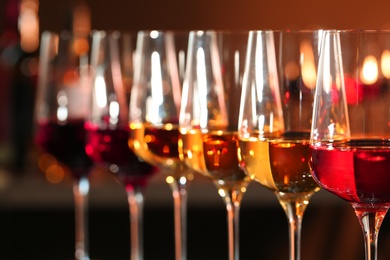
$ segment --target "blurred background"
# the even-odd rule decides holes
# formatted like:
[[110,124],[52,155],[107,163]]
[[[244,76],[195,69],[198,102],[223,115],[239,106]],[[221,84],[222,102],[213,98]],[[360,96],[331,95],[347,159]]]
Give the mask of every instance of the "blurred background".
[[[71,179],[66,173],[58,174],[41,171],[39,167],[39,154],[32,141],[33,130],[33,110],[38,69],[39,39],[42,32],[46,30],[56,31],[71,30],[85,36],[93,29],[120,30],[161,29],[302,29],[335,28],[340,29],[363,28],[377,29],[389,27],[390,21],[388,14],[390,2],[343,0],[316,1],[302,0],[293,1],[215,0],[180,1],[176,0],[146,0],[140,1],[110,0],[69,1],[65,0],[0,0],[0,217],[0,259],[72,259],[74,244],[74,209]],[[321,191],[314,195],[304,217],[302,235],[302,259],[363,259],[364,250],[360,227],[351,207],[344,202],[325,192]],[[96,169],[91,176],[90,211],[90,251],[92,259],[129,259],[129,216],[125,191],[113,177],[101,169]],[[251,184],[244,198],[241,209],[241,259],[288,259],[287,219],[274,194],[259,185]],[[188,259],[227,259],[227,224],[225,207],[213,184],[198,175],[190,189],[188,201]],[[158,177],[148,186],[145,196],[145,259],[174,259],[173,206],[170,189],[162,177]],[[379,259],[390,259],[390,220],[385,219],[380,235]]]

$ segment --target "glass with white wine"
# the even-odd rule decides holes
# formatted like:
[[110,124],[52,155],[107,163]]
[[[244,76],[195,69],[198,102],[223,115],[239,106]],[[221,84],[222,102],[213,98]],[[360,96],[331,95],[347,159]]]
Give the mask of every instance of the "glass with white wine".
[[[193,171],[186,167],[179,157],[178,143],[179,137],[179,116],[181,92],[180,76],[178,66],[177,50],[175,46],[175,32],[169,31],[155,31],[140,31],[137,36],[137,42],[134,72],[134,83],[131,91],[129,119],[130,130],[129,145],[136,154],[145,161],[156,167],[167,176],[165,181],[171,186],[174,202],[175,238],[175,251],[176,259],[186,259],[186,208],[189,183],[193,178]],[[184,32],[176,32],[181,34]]]
[[239,166],[237,154],[238,144],[238,135],[237,130],[239,97],[241,90],[241,85],[248,35],[248,31],[191,31],[189,39],[186,73],[184,78],[182,102],[180,116],[180,141],[179,145],[184,161],[189,167],[211,179],[218,189],[218,193],[223,199],[226,205],[228,217],[229,249],[229,259],[239,259],[239,214],[240,204],[249,182],[249,178]]
[[309,144],[313,99],[316,80],[316,69],[320,31],[283,31],[279,32],[265,31],[252,31],[249,39],[247,61],[242,93],[239,124],[240,164],[246,172],[252,179],[274,192],[285,212],[289,222],[289,260],[300,259],[300,243],[302,219],[310,198],[319,188],[311,175],[308,162],[309,158]]

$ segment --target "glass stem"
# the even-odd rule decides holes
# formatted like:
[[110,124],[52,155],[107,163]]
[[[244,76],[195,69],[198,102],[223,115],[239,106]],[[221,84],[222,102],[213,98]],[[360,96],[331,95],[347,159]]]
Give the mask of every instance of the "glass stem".
[[78,180],[74,181],[73,186],[73,191],[75,203],[75,256],[76,260],[89,260],[89,251],[88,244],[89,246],[88,235],[88,200],[89,186],[89,182],[87,177],[82,177]]
[[130,227],[131,249],[131,260],[144,260],[143,247],[143,209],[144,203],[143,188],[138,186],[127,186],[126,189],[129,207],[130,217]]
[[186,234],[187,228],[186,226],[187,222],[187,205],[188,187],[190,183],[189,179],[183,176],[177,178],[173,178],[174,180],[169,183],[173,193],[174,205],[174,218],[175,240],[175,254],[176,260],[187,260],[187,238]]
[[388,208],[385,207],[381,208],[375,208],[375,210],[372,209],[362,208],[353,205],[354,208],[363,232],[365,245],[365,260],[377,260],[377,250],[378,236],[381,225],[385,216],[387,212]]
[[289,260],[299,260],[301,255],[300,253],[301,245],[301,232],[302,222],[303,216],[308,204],[309,204],[309,200],[312,194],[296,194],[280,193],[276,193],[279,201],[285,212],[288,219],[289,225]]
[[243,196],[243,192],[241,190],[231,189],[229,190],[224,190],[224,194],[223,198],[226,205],[227,210],[228,232],[228,240],[229,260],[239,260],[239,214],[241,201]]

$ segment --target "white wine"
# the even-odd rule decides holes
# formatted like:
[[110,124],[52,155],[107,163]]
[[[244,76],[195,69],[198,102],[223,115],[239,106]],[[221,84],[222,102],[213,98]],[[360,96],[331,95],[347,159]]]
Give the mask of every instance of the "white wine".
[[130,124],[129,140],[128,143],[130,148],[141,158],[145,161],[157,167],[161,170],[166,171],[169,175],[182,174],[186,168],[184,164],[180,159],[179,155],[178,144],[179,133],[177,125],[169,124],[158,126],[147,124]]
[[293,135],[284,136],[278,139],[270,141],[260,139],[255,137],[251,137],[247,139],[243,139],[239,141],[240,150],[240,164],[251,177],[261,184],[274,191],[289,193],[301,193],[312,192],[320,190],[311,175],[308,161],[309,143],[305,135],[297,133]]

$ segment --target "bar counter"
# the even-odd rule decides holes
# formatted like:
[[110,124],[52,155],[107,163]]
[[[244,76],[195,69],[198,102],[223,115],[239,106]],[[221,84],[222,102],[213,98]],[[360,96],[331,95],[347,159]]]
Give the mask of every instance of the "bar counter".
[[[74,208],[71,182],[66,180],[58,184],[51,184],[39,173],[30,173],[17,178],[11,178],[8,174],[0,172],[0,259],[73,259],[74,243]],[[303,218],[301,260],[352,259],[364,259],[364,245],[359,224],[350,205],[333,195],[321,190],[313,196]],[[129,259],[129,216],[126,195],[123,188],[112,176],[99,173],[91,176],[89,202],[90,253],[91,259]],[[248,188],[242,203],[240,215],[240,259],[288,259],[288,229],[286,216],[273,193],[253,182]],[[227,223],[225,206],[214,185],[204,177],[197,175],[190,188],[188,199],[188,259],[228,259],[227,240]],[[144,243],[145,259],[174,259],[173,212],[173,202],[169,186],[164,181],[163,176],[157,176],[150,183],[145,191],[144,220]],[[390,221],[385,219],[380,232],[379,259],[390,259]]]

